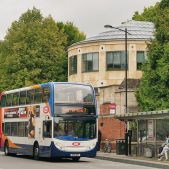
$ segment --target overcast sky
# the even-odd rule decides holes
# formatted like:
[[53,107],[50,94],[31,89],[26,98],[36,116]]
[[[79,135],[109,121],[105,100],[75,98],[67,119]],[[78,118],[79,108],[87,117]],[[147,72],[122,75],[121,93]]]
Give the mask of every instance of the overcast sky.
[[122,22],[131,19],[134,12],[136,11],[143,12],[144,7],[148,7],[155,4],[161,0],[0,0],[0,39],[3,39],[5,35],[7,30],[10,26],[13,21],[18,20],[22,13],[26,12],[28,8],[32,10],[33,6],[41,10],[44,17],[51,15],[57,21],[64,21],[62,22],[71,21],[82,31],[89,37],[96,35],[101,32],[105,31],[104,24],[110,24],[116,26]]

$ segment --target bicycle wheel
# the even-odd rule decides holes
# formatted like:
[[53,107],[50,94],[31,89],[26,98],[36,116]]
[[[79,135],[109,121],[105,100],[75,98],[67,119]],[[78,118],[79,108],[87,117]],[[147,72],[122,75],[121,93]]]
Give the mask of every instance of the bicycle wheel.
[[108,153],[111,153],[111,145],[108,145],[107,150]]
[[106,153],[107,151],[107,146],[105,145],[103,149],[103,152]]

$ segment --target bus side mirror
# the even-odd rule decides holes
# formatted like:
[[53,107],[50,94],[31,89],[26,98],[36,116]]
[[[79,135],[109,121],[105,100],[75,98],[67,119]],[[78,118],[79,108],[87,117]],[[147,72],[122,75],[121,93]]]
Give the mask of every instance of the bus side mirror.
[[50,118],[47,114],[45,117],[45,122],[49,120]]
[[58,117],[57,117],[55,119],[54,117],[54,121],[57,125],[59,122],[62,118]]

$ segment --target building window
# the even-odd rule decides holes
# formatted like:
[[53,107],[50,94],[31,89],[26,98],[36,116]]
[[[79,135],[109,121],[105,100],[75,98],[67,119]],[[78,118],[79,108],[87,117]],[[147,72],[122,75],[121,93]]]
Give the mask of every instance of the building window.
[[[125,62],[126,60],[125,55],[125,51],[114,51],[112,52],[107,52],[106,55],[106,64],[107,70],[124,70],[125,68],[125,64],[126,66]],[[127,65],[128,67],[128,64]]]
[[137,70],[141,70],[143,63],[145,63],[145,52],[143,51],[137,51]]
[[99,67],[99,53],[85,53],[87,54],[83,54],[82,57],[82,71],[85,72],[89,72],[98,71]]
[[77,72],[77,56],[71,56],[69,59],[69,75],[76,74]]

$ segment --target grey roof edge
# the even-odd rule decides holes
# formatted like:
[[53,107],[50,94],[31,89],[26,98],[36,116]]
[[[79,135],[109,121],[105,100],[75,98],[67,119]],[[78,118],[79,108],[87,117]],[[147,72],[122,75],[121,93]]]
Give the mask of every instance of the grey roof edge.
[[[124,40],[124,38],[120,38],[116,39],[100,39],[96,40],[84,41],[86,40],[78,42],[73,44],[68,47],[68,50],[73,47],[76,46],[86,44],[93,43],[104,42],[119,41]],[[154,39],[152,38],[148,38],[150,39],[144,38],[131,38],[133,39],[128,38],[128,42],[131,41],[150,41]]]
[[[122,29],[125,28],[126,28],[131,31],[131,34],[133,31],[132,37],[128,36],[128,41],[151,41],[151,38],[152,40],[154,35],[155,29],[154,25],[152,22],[138,21],[130,20],[125,22],[124,22],[120,25],[115,27]],[[97,35],[90,37],[82,41],[75,43],[68,47],[68,49],[78,45],[88,44],[89,43],[101,42],[116,41],[123,40],[126,38],[124,37],[116,37],[118,36],[122,36],[123,33],[125,33],[121,31],[121,33],[116,29],[110,29],[112,30],[102,32]]]

